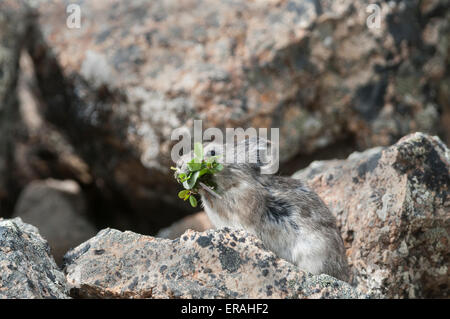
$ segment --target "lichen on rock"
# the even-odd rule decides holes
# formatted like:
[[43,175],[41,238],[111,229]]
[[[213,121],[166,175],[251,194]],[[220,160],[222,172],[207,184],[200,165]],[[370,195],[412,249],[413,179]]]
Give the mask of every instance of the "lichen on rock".
[[265,250],[260,240],[244,231],[225,228],[218,230],[211,230],[201,233],[189,230],[176,240],[170,240],[141,235],[131,232],[122,232],[112,229],[103,230],[95,237],[67,253],[65,272],[73,297],[93,298],[362,298],[366,297],[348,284],[327,275],[313,275],[306,273],[284,260],[277,258],[272,252]]
[[374,296],[392,298],[448,297],[450,290],[449,254],[450,232],[450,151],[439,139],[419,132],[404,137],[391,147],[370,149],[360,153],[354,153],[346,160],[340,160],[315,162],[293,176],[309,181],[310,186],[322,197],[336,217],[345,243],[353,274],[353,283],[361,290]]
[[8,220],[0,219],[0,298],[18,298],[22,299],[35,298],[55,298],[62,299],[69,298],[67,284],[65,276],[56,264],[53,258],[50,254],[50,249],[47,243],[40,235],[36,227],[22,222],[21,218],[16,218]]

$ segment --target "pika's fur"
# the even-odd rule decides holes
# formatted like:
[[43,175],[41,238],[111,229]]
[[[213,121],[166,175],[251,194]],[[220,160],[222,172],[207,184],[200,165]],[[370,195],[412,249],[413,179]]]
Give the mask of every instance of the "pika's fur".
[[[204,190],[200,190],[203,207],[216,228],[225,227],[244,229],[260,238],[266,247],[282,258],[296,264],[299,268],[314,274],[324,273],[345,281],[349,279],[349,274],[344,245],[334,217],[324,203],[315,192],[308,188],[302,181],[287,177],[261,174],[260,169],[268,161],[264,159],[266,141],[261,139],[247,139],[241,142],[247,153],[255,155],[257,159],[256,163],[236,161],[230,164],[222,161],[225,169],[213,176],[213,181],[217,186],[215,190],[220,197],[216,196]],[[204,145],[204,158],[215,155],[223,155],[223,145],[211,143]],[[186,172],[186,163],[192,158],[193,154],[186,154],[180,158],[177,165],[180,170]]]

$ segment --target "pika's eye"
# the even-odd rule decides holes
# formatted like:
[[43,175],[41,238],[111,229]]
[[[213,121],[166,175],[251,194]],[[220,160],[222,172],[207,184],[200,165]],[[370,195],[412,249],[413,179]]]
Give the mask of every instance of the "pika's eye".
[[210,150],[207,155],[210,156],[215,156],[216,154],[215,150]]

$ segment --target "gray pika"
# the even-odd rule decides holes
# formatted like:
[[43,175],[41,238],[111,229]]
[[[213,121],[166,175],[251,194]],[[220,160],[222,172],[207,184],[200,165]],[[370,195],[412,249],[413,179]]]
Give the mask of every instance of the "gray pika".
[[[313,274],[319,274],[324,273],[344,281],[349,281],[349,271],[343,242],[334,217],[325,204],[316,193],[299,180],[288,177],[261,174],[261,167],[267,163],[267,153],[266,140],[259,138],[250,138],[239,143],[242,148],[238,148],[233,161],[222,161],[224,168],[221,172],[215,174],[212,179],[215,184],[217,196],[203,189],[199,191],[204,209],[213,224],[216,228],[226,227],[243,229],[261,239],[266,248],[272,251],[278,256]],[[223,145],[212,142],[204,146],[204,157],[217,156],[225,157]],[[192,157],[193,153],[182,156],[176,166],[182,171],[186,172],[187,168],[186,164]],[[243,154],[249,154],[249,160],[253,154],[256,161],[244,161],[237,158]]]

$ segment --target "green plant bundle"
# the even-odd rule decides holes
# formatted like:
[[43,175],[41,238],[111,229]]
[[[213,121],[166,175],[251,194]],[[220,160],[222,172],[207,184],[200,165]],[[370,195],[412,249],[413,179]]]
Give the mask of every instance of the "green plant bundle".
[[209,188],[212,192],[216,187],[210,178],[223,169],[223,165],[218,162],[218,156],[212,156],[205,159],[203,155],[203,147],[201,143],[194,143],[194,158],[187,163],[188,172],[180,172],[178,168],[171,167],[172,170],[175,170],[175,177],[179,183],[181,183],[185,189],[178,193],[178,197],[184,200],[189,200],[192,207],[196,207],[198,203],[195,195],[198,194],[199,188],[202,184]]

